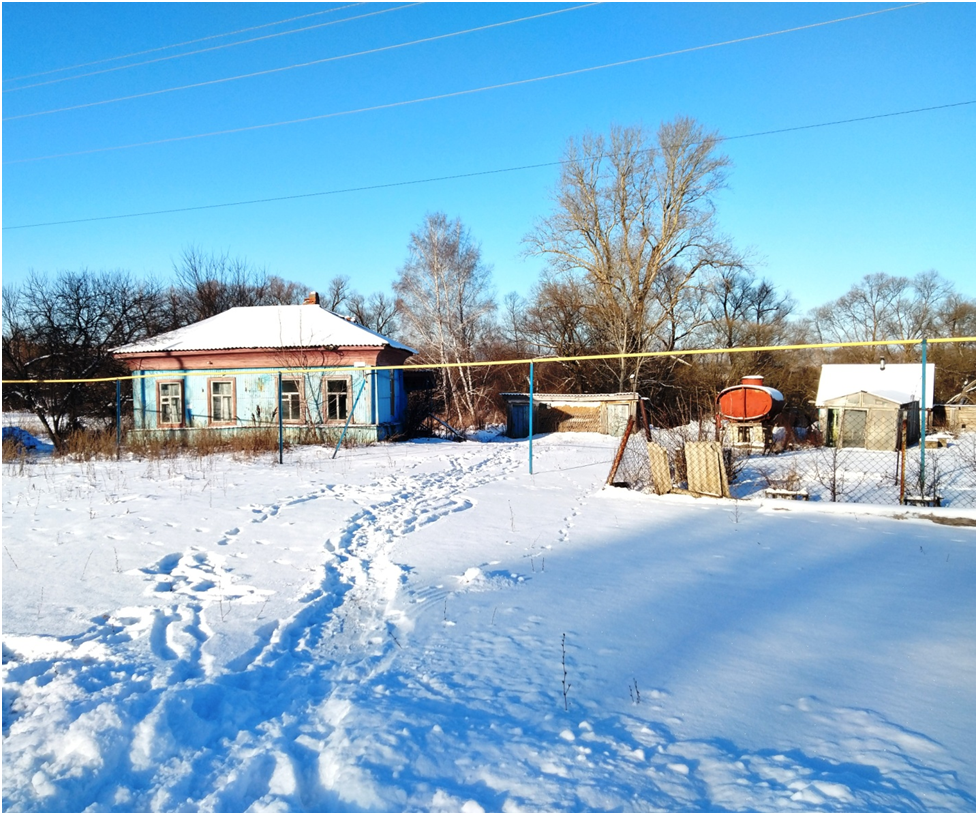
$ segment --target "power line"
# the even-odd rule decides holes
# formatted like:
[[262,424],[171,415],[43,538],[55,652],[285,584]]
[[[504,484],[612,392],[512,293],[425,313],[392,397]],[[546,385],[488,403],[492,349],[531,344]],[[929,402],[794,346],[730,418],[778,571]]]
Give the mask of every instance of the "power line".
[[179,136],[121,145],[4,161],[5,165],[79,156],[147,146],[152,146],[272,128],[400,107],[416,104],[464,96],[482,92],[526,85],[553,79],[579,75],[605,69],[635,64],[651,60],[706,50],[825,26],[918,6],[925,3],[916,2],[905,5],[881,9],[831,20],[693,47],[542,76],[424,97],[305,117],[290,120],[246,126],[183,136]]
[[[304,199],[378,190],[432,183],[561,166],[572,160],[561,160],[418,179],[306,193],[203,205],[56,221],[8,226],[4,226],[3,231],[113,220],[225,208]],[[718,138],[718,142],[729,141],[821,128],[947,109],[976,104],[975,100],[947,104],[790,127]]]
[[[7,78],[2,81],[6,83],[64,72],[148,54],[230,36],[321,15],[333,13],[358,6],[365,3],[353,3],[348,5],[332,9],[324,10],[224,33],[207,36],[179,43],[157,47],[127,54],[30,74]],[[105,72],[107,71],[98,71],[87,74],[64,78],[11,89],[10,92],[79,78]],[[108,69],[109,72],[135,66],[121,66],[117,68]],[[190,55],[182,54],[167,59]]]
[[[293,70],[350,58],[369,55],[482,31],[599,5],[600,1],[566,8],[520,18],[424,38],[412,41],[340,55],[244,74],[151,91],[105,100],[85,103],[49,110],[6,117],[2,121],[8,121],[64,112],[142,98],[172,92],[186,90]],[[336,24],[420,5],[420,2],[337,21],[320,24],[314,27]],[[229,46],[216,46],[220,48]]]

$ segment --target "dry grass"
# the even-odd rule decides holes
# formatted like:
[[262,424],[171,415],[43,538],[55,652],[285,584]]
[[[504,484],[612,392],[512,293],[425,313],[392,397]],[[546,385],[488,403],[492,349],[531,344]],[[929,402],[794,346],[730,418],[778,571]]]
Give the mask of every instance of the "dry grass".
[[151,433],[126,433],[121,449],[116,443],[115,431],[79,431],[69,437],[65,450],[58,454],[70,459],[82,461],[115,458],[122,453],[141,459],[155,460],[172,458],[180,456],[204,457],[217,454],[229,454],[246,458],[252,458],[278,450],[278,435],[274,428],[261,427],[232,433],[203,429],[185,434]]
[[2,460],[4,464],[9,464],[15,467],[22,467],[30,459],[30,453],[23,446],[8,438],[2,441]]

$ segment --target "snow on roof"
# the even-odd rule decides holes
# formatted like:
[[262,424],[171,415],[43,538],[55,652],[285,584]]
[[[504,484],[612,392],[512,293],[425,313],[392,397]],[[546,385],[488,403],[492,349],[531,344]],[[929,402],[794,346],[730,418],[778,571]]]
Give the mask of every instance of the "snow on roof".
[[375,347],[386,346],[415,353],[413,349],[353,322],[317,305],[275,305],[271,306],[236,307],[215,316],[170,332],[114,349],[115,353],[128,354],[201,350],[218,350],[252,348],[313,348],[337,346],[356,347]]
[[[828,400],[863,391],[903,404],[920,400],[921,388],[921,364],[887,364],[882,371],[878,364],[827,364],[822,366],[815,406],[822,406]],[[934,365],[928,363],[926,374],[926,403],[929,407],[933,403]]]

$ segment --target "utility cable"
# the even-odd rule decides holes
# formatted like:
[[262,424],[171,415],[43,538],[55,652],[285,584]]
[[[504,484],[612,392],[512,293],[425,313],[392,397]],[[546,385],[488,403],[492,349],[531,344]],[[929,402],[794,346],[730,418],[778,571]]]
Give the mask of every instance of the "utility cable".
[[[269,203],[370,191],[431,183],[560,166],[569,163],[570,159],[563,160],[411,180],[290,195],[204,205],[103,216],[8,226],[1,227],[4,231],[22,229],[123,219]],[[744,139],[840,125],[933,111],[975,104],[974,100],[866,116],[757,132],[728,137],[717,137],[718,142]]]
[[[417,2],[390,8],[355,16],[262,36],[176,55],[169,56],[81,75],[71,78],[77,78],[160,62],[260,41],[295,33],[299,33],[320,28],[363,19],[424,4]],[[179,90],[224,82],[288,69],[292,67],[304,67],[302,64],[268,71],[187,85],[180,87],[165,89],[106,100],[92,102],[43,111],[18,115],[4,118],[3,121],[28,118],[117,102]],[[32,86],[11,90],[21,90]]]
[[[348,5],[298,16],[224,33],[211,35],[179,43],[157,47],[127,54],[45,71],[3,79],[3,83],[12,82],[89,67],[119,60],[132,58],[170,49],[182,47],[224,37],[231,36],[325,14],[333,13],[362,5],[364,3],[353,3]],[[11,89],[10,92],[84,77],[135,66],[128,65],[80,75],[53,80]],[[192,52],[163,58],[167,59],[188,56],[199,52]],[[137,63],[140,65],[149,63]]]
[[714,43],[578,69],[548,75],[424,97],[270,123],[244,126],[209,132],[99,148],[6,161],[2,164],[15,164],[93,154],[140,147],[160,145],[216,136],[255,131],[275,127],[318,121],[343,116],[396,108],[416,104],[464,96],[482,92],[525,85],[553,79],[579,75],[605,69],[635,64],[655,59],[701,51],[811,29],[913,7],[924,4],[918,2],[901,6],[886,8],[821,22]]
[[[424,38],[402,43],[355,52],[239,75],[139,93],[115,98],[42,111],[5,117],[2,121],[8,121],[70,111],[180,91],[273,74],[295,69],[308,67],[360,56],[375,54],[415,45],[433,42],[458,36],[487,30],[599,5],[600,1],[585,4],[501,22]],[[412,7],[422,3],[413,3],[407,5],[337,21],[319,24],[315,27],[330,25]],[[228,46],[216,46],[222,48]]]
[[[517,365],[570,362],[712,355],[728,355],[767,352],[867,347],[920,345],[924,340],[928,345],[943,344],[974,343],[978,337],[963,337],[899,339],[796,344],[776,346],[759,346],[728,348],[678,349],[660,351],[567,356],[536,357],[519,359],[445,363],[425,362],[383,366],[345,365],[281,368],[282,373],[299,374],[355,371],[360,372],[408,370],[487,368]],[[76,384],[173,378],[175,371],[168,370],[135,374],[83,379],[3,379],[2,385],[35,384]],[[242,368],[219,370],[181,371],[180,378],[227,376],[261,372],[276,371],[274,367],[260,368]]]

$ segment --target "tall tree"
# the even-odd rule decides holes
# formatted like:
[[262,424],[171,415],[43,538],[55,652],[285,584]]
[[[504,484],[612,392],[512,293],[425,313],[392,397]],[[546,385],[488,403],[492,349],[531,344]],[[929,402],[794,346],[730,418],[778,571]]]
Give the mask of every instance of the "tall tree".
[[[554,213],[538,222],[526,239],[529,253],[547,258],[552,275],[578,280],[586,286],[585,316],[602,351],[623,354],[661,350],[664,346],[663,327],[670,336],[681,329],[669,320],[678,313],[683,291],[705,270],[743,266],[743,260],[716,230],[714,198],[725,183],[729,160],[717,150],[719,137],[687,117],[662,124],[653,138],[640,127],[612,127],[609,137],[590,134],[569,144],[555,195]],[[611,362],[614,385],[622,391],[641,378],[642,359],[624,359]]]
[[[394,286],[398,308],[408,340],[416,345],[426,361],[445,366],[476,361],[491,324],[496,305],[491,283],[491,267],[482,261],[480,247],[459,219],[449,220],[444,213],[427,214],[419,229],[412,233],[408,247],[409,257],[399,272]],[[442,392],[447,408],[458,422],[479,421],[489,405],[483,373],[465,367],[442,367],[440,371]]]

